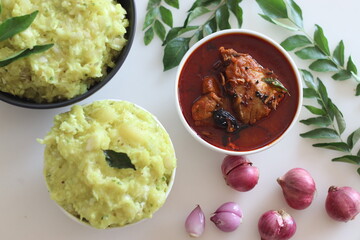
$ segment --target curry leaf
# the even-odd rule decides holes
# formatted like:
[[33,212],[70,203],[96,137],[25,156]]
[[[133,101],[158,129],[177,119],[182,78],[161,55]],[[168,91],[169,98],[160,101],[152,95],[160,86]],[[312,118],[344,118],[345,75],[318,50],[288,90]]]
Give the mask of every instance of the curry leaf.
[[336,105],[331,102],[331,104],[330,106],[332,110],[334,113],[338,128],[340,134],[342,134],[344,131],[346,127],[346,125],[343,115],[339,109],[338,109]]
[[145,45],[147,45],[153,40],[154,36],[154,32],[153,28],[149,28],[145,33],[144,37],[144,41]]
[[329,56],[330,54],[330,52],[327,38],[325,36],[323,30],[319,25],[315,25],[316,27],[316,29],[314,35],[314,40],[317,45],[325,54]]
[[339,151],[344,152],[348,152],[350,151],[349,147],[346,143],[342,142],[332,142],[328,143],[321,143],[313,144],[314,147],[324,148]]
[[222,30],[231,28],[230,24],[229,23],[229,10],[227,6],[225,5],[224,5],[221,7],[215,12],[216,20],[218,24],[219,29]]
[[290,0],[289,3],[289,17],[295,24],[297,26],[300,28],[304,27],[303,26],[303,22],[302,11],[300,7],[294,2],[296,1]]
[[360,84],[358,84],[356,88],[356,96],[360,96]]
[[283,0],[270,0],[272,1],[266,0],[256,0],[256,1],[261,8],[265,15],[269,16],[271,18],[286,18],[288,17],[286,4],[285,4]]
[[276,24],[273,19],[268,16],[264,14],[259,14],[259,16],[260,16],[265,20],[271,23]]
[[304,81],[307,87],[308,87],[315,90],[316,88],[317,90],[317,84],[316,84],[313,76],[309,71],[302,69],[300,69],[301,74]]
[[208,35],[216,31],[217,30],[217,26],[215,17],[213,18],[204,25],[203,29],[204,35]]
[[149,10],[146,14],[144,23],[143,28],[144,31],[146,29],[154,23],[159,12],[158,8],[153,8]]
[[238,24],[239,29],[242,25],[243,21],[243,13],[242,9],[239,5],[242,0],[228,0],[227,2],[228,8],[232,11],[236,18],[238,23]]
[[334,60],[340,65],[343,66],[345,62],[345,47],[343,41],[341,40],[335,49],[333,53]]
[[3,41],[14,36],[15,35],[27,29],[32,23],[35,19],[38,13],[38,11],[34,11],[33,13],[26,15],[11,18],[7,19],[2,23],[0,25],[0,41]]
[[171,6],[175,8],[179,9],[179,1],[177,0],[165,0],[166,3]]
[[109,166],[114,168],[121,169],[125,169],[130,168],[136,170],[136,168],[134,164],[132,164],[131,160],[127,154],[122,152],[118,152],[111,150],[104,150],[103,152],[105,156],[105,159]]
[[328,128],[316,128],[318,129],[311,130],[305,133],[300,134],[300,136],[306,138],[323,139],[334,139],[338,138],[338,134],[334,129]]
[[326,72],[337,71],[338,69],[336,65],[330,60],[326,59],[319,59],[312,63],[309,67],[310,69],[319,72]]
[[278,79],[272,78],[262,78],[262,82],[263,81],[268,84],[275,88],[279,89],[289,94],[290,95],[288,91],[284,86]]
[[295,52],[295,53],[299,58],[304,59],[325,59],[326,57],[321,50],[317,47],[307,47],[300,50]]
[[312,43],[310,41],[306,36],[302,35],[295,35],[288,38],[281,43],[281,45],[285,50],[290,51],[294,50],[294,49],[306,46]]
[[298,28],[285,23],[283,21],[279,21],[275,19],[269,17],[269,16],[261,14],[259,14],[262,18],[272,23],[285,28],[292,31],[296,31],[300,30]]
[[359,128],[353,132],[349,135],[347,139],[347,143],[351,149],[353,148],[356,143],[360,140],[360,128]]
[[182,58],[185,54],[188,51],[189,47],[190,38],[176,38],[172,40],[165,46],[163,59],[164,69],[165,71],[177,66],[180,62]]
[[300,122],[306,125],[314,125],[320,127],[327,127],[332,123],[330,119],[327,117],[324,116],[320,117],[310,118],[303,120],[300,121]]
[[305,105],[303,106],[310,111],[312,113],[316,115],[320,115],[322,116],[326,115],[326,111],[322,109],[314,107],[315,106]]
[[185,22],[184,26],[187,26],[188,24],[189,23],[195,19],[205,14],[210,12],[210,10],[208,8],[204,7],[200,6],[202,7],[198,7],[193,10],[189,13]]
[[318,90],[322,103],[323,101],[323,106],[328,109],[329,98],[328,95],[327,90],[325,86],[321,80],[320,79],[316,79],[318,80]]
[[150,0],[148,1],[147,10],[151,10],[156,7],[161,3],[161,0]]
[[170,27],[174,26],[173,25],[173,19],[172,12],[168,9],[162,6],[160,6],[159,11],[160,9],[161,18],[164,23]]
[[43,52],[51,48],[54,44],[48,44],[44,45],[39,45],[35,46],[31,49],[26,49],[19,52],[5,59],[0,60],[0,67],[2,67],[6,66],[19,59],[27,57],[33,54],[35,54]]
[[354,73],[355,74],[359,73],[357,72],[357,68],[354,63],[350,55],[347,65],[347,70]]
[[166,38],[163,43],[163,46],[167,44],[168,42],[177,37],[187,32],[194,30],[198,28],[197,26],[189,26],[185,27],[177,27],[171,28],[167,34]]
[[318,95],[316,91],[314,89],[310,88],[304,88],[303,91],[303,97],[306,98],[316,98]]
[[351,72],[350,72],[346,70],[340,70],[340,71],[333,75],[332,76],[333,79],[336,80],[340,81],[350,79],[352,76]]
[[165,39],[166,34],[166,30],[163,24],[158,20],[157,19],[154,23],[154,31],[159,37],[163,42]]
[[360,164],[360,157],[355,155],[346,155],[344,156],[332,159],[332,161],[337,162],[344,162],[353,164],[358,165]]

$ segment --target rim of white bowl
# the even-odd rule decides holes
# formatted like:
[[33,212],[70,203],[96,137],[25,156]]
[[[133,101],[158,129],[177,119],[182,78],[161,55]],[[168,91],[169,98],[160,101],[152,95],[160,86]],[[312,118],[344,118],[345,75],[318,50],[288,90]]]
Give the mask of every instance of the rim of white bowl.
[[[53,201],[60,210],[68,217],[72,220],[86,227],[92,228],[93,229],[104,230],[118,228],[123,228],[135,225],[147,220],[151,219],[149,218],[144,218],[136,222],[135,222],[121,226],[108,227],[104,229],[101,229],[94,227],[90,224],[76,217],[68,212],[61,206],[55,201]],[[139,105],[129,101],[117,99],[98,99],[100,100],[95,100],[90,102],[86,102],[80,105],[84,107],[98,101],[106,100],[115,101],[126,102],[132,104],[136,107],[150,114],[153,118],[164,131],[167,132],[165,128],[159,120],[155,115]],[[173,170],[173,171],[169,180],[169,182],[167,190],[165,193],[165,200],[163,204],[165,204],[166,201],[172,189],[175,179],[177,167],[176,166]],[[174,156],[176,160],[177,161],[175,149],[172,141],[169,134],[167,133],[169,135],[170,143],[174,151]],[[153,214],[156,214],[162,207],[161,205]],[[47,182],[45,181],[47,188],[48,190],[49,188]],[[72,106],[70,106],[68,111],[69,111]]]
[[[203,145],[215,151],[229,155],[247,155],[257,153],[265,150],[273,146],[283,139],[293,127],[297,121],[301,110],[303,98],[303,90],[302,85],[301,76],[297,67],[294,61],[287,51],[279,44],[269,37],[259,32],[247,29],[229,29],[225,30],[222,30],[211,34],[205,37],[194,44],[186,53],[182,59],[177,70],[175,86],[175,92],[176,108],[181,121],[186,130],[199,142]],[[245,34],[257,37],[265,41],[273,46],[282,53],[289,63],[296,77],[297,81],[296,80],[299,91],[298,104],[296,111],[290,124],[284,132],[277,138],[268,144],[259,148],[254,149],[246,151],[235,151],[223,149],[215,146],[211,144],[202,138],[197,134],[195,130],[190,127],[184,116],[180,105],[178,88],[179,80],[182,70],[190,55],[197,49],[202,45],[210,40],[222,35],[226,35],[229,34]]]

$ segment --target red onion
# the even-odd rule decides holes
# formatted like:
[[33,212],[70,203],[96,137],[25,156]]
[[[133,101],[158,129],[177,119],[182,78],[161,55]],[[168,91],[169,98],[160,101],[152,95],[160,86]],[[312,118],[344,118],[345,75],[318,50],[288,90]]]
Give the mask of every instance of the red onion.
[[242,211],[237,203],[232,202],[228,202],[223,204],[215,211],[210,219],[219,229],[225,232],[231,232],[237,229],[241,222],[242,222],[242,218],[243,216]]
[[258,224],[258,229],[262,240],[286,240],[291,238],[295,234],[296,230],[296,224],[293,218],[287,213],[283,210],[275,211],[276,210],[271,210],[264,213],[260,218]]
[[259,176],[259,172],[257,167],[252,166],[252,164],[246,157],[242,156],[226,156],[223,161],[221,168],[223,176],[227,184],[234,189],[238,191],[245,192],[253,189],[258,182]]
[[307,208],[311,204],[313,200],[316,189],[315,183],[309,172],[304,169],[300,168],[296,168],[289,170],[286,174],[279,178],[277,180],[283,191],[283,194],[289,206],[295,209],[299,210]]
[[339,187],[331,186],[328,191],[328,193],[325,204],[326,210],[329,216],[333,219],[339,221],[346,222],[355,218],[359,214],[360,210],[360,193],[350,187]]
[[205,216],[200,206],[198,204],[195,209],[190,213],[185,222],[185,228],[188,234],[192,237],[199,237],[203,234],[205,227]]

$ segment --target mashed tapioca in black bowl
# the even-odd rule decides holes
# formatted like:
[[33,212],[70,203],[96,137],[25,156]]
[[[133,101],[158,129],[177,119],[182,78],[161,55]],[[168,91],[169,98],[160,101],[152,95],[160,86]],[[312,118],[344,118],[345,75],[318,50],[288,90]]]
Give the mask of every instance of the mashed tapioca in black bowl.
[[1,21],[17,16],[22,16],[38,10],[37,16],[28,29],[0,43],[0,59],[4,59],[23,49],[30,49],[37,45],[53,43],[53,47],[43,52],[20,59],[0,69],[0,99],[14,105],[29,108],[43,109],[61,107],[75,103],[90,96],[110,81],[123,64],[130,50],[134,36],[135,28],[135,4],[133,0],[105,0],[93,1],[89,0],[79,3],[73,0],[61,1],[15,0],[3,2],[2,7]]

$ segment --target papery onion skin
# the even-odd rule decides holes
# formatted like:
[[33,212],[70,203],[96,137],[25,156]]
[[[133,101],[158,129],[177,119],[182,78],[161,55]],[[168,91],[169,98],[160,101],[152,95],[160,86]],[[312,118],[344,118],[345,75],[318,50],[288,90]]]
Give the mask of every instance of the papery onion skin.
[[227,185],[236,190],[241,192],[245,192],[250,190],[254,188],[257,184],[259,179],[259,171],[257,167],[253,166],[251,162],[244,156],[229,156],[231,155],[225,157],[221,166],[222,173]]
[[286,173],[281,177],[278,178],[277,181],[281,187],[286,201],[290,207],[298,210],[302,210],[310,206],[314,198],[316,190],[316,185],[314,180],[308,171],[302,168],[293,168]]
[[269,210],[262,215],[259,220],[258,225],[258,230],[262,240],[287,240],[291,238],[295,234],[297,226],[295,220],[288,213],[283,210]]
[[242,221],[243,215],[242,211],[237,203],[233,202],[228,202],[223,204],[215,211],[210,219],[221,231],[227,232],[231,232],[236,230]]
[[331,218],[337,221],[346,222],[352,220],[359,214],[360,210],[360,193],[354,189],[348,186],[342,187],[331,186],[328,191],[328,194],[326,199],[325,204],[326,211]]
[[203,233],[205,229],[205,216],[200,206],[198,204],[193,211],[189,214],[185,222],[185,228],[188,234],[192,237],[200,237]]

